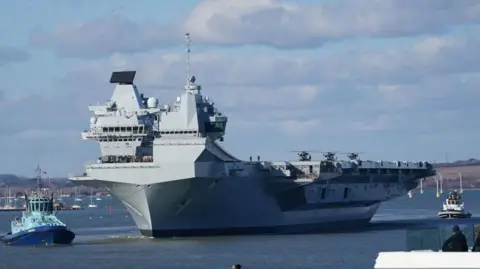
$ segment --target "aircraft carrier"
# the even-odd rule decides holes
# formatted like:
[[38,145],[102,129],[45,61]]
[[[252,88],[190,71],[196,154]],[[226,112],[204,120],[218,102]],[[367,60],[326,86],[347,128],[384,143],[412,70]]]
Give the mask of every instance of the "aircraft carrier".
[[151,237],[202,236],[231,234],[288,233],[308,233],[350,228],[368,224],[382,202],[400,196],[417,187],[420,179],[436,174],[431,163],[425,162],[387,161],[375,161],[361,160],[356,153],[349,154],[347,160],[339,160],[334,152],[324,153],[325,159],[314,161],[308,152],[298,152],[299,159],[290,161],[263,161],[255,156],[248,161],[241,160],[226,151],[221,145],[225,135],[228,117],[222,113],[208,96],[204,95],[194,76],[189,75],[190,37],[187,33],[187,57],[186,87],[172,104],[160,105],[157,98],[143,96],[134,83],[135,71],[113,72],[110,81],[115,87],[112,97],[106,104],[88,106],[93,115],[90,121],[90,127],[81,134],[83,139],[98,141],[101,153],[97,160],[86,165],[84,174],[68,176],[74,183],[94,187],[103,187],[124,204],[143,235]]

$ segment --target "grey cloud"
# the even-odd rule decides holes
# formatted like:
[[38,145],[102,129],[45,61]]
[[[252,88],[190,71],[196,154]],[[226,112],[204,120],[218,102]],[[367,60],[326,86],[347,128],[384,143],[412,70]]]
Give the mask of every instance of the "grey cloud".
[[184,31],[191,32],[195,42],[208,45],[261,45],[282,48],[312,48],[321,46],[326,42],[338,41],[348,38],[375,37],[403,37],[447,31],[453,27],[480,22],[480,2],[473,0],[454,1],[442,0],[427,0],[423,1],[405,0],[343,0],[318,4],[300,4],[276,0],[246,0],[242,1],[228,0],[223,1],[207,0],[198,5],[189,15],[185,21],[178,21],[168,25],[162,26],[149,22],[136,22],[117,15],[78,24],[65,25],[57,28],[51,32],[39,31],[32,33],[31,42],[36,45],[53,49],[59,56],[85,58],[101,57],[115,53],[132,53],[149,51],[171,45],[181,45],[183,41],[182,36]]
[[0,67],[10,63],[24,62],[30,59],[30,54],[26,51],[22,49],[14,47],[0,46]]
[[[480,69],[473,64],[480,57],[473,53],[480,42],[474,38],[427,37],[407,48],[391,48],[376,52],[364,51],[339,52],[317,58],[308,58],[284,55],[233,55],[218,53],[195,54],[192,60],[192,69],[205,93],[210,96],[227,115],[231,115],[230,131],[237,133],[254,128],[262,129],[276,128],[280,131],[293,126],[302,126],[319,135],[334,135],[343,136],[349,133],[386,133],[394,135],[409,135],[435,133],[439,136],[444,130],[446,124],[457,124],[469,132],[477,128],[464,120],[471,118],[471,114],[480,114],[473,100],[479,100],[478,86],[480,82]],[[32,124],[31,129],[62,127],[67,130],[79,130],[88,125],[88,113],[86,106],[91,103],[108,100],[114,87],[108,83],[110,72],[115,70],[134,69],[138,71],[136,83],[145,94],[159,97],[161,103],[171,102],[182,89],[184,78],[184,62],[181,55],[158,54],[126,56],[119,54],[106,61],[96,61],[71,72],[62,81],[61,88],[69,90],[56,97],[32,97],[40,107],[47,107],[34,116],[36,120],[56,114],[60,110],[65,111],[54,123]],[[11,111],[16,104],[11,105],[4,110]],[[7,118],[0,121],[9,124]],[[26,121],[34,119],[20,118]]]
[[150,22],[138,23],[118,15],[114,15],[108,17],[78,24],[63,26],[56,29],[51,33],[39,30],[32,33],[31,38],[32,43],[39,46],[51,48],[60,56],[65,57],[94,58],[106,56],[115,52],[124,53],[128,53],[143,52],[178,43],[177,39],[181,40],[182,33],[172,26],[168,27],[160,26]]
[[[36,92],[21,96],[15,96],[0,98],[0,123],[3,127],[1,136],[22,135],[26,131],[43,132],[51,130],[59,134],[59,136],[76,130],[79,138],[79,133],[87,126],[90,115],[87,106],[90,104],[106,100],[110,97],[111,92],[108,91],[108,77],[103,82],[86,72],[80,72],[76,74],[68,74],[60,81],[52,86],[58,90],[50,91],[42,91],[38,88]],[[30,105],[28,110],[18,110],[19,107],[23,107],[25,103]],[[12,120],[11,111],[15,111],[15,120]]]
[[241,1],[243,2],[207,0],[200,4],[192,13],[186,22],[187,28],[199,36],[200,40],[206,43],[215,43],[229,45],[256,44],[271,46],[282,48],[317,47],[326,42],[355,37],[395,37],[408,36],[445,31],[453,26],[480,22],[480,4],[473,0],[462,1],[434,0],[421,1],[407,0],[384,0],[380,1],[364,0],[345,0],[329,2],[318,4],[296,4],[285,1],[268,0],[264,1]]
[[[42,91],[22,96],[6,96],[0,99],[0,123],[3,127],[0,134],[4,151],[9,153],[2,160],[4,172],[19,173],[23,174],[30,167],[34,168],[39,161],[46,170],[54,170],[52,176],[59,176],[66,177],[69,172],[82,171],[84,162],[95,158],[98,150],[97,145],[81,140],[80,132],[88,127],[90,114],[87,106],[98,101],[106,100],[110,92],[102,87],[101,83],[83,73],[66,77],[53,86],[57,88],[54,92]],[[28,109],[21,109],[24,105],[28,103]],[[25,152],[28,152],[28,157],[23,156]],[[14,118],[11,117],[14,110]]]
[[[357,50],[345,52],[341,51],[318,57],[313,56],[307,57],[272,54],[263,55],[251,54],[240,54],[236,55],[217,53],[193,54],[191,71],[206,89],[216,89],[216,94],[237,97],[239,101],[243,100],[254,103],[261,99],[268,99],[268,93],[277,93],[274,98],[278,97],[278,93],[289,87],[292,94],[300,94],[303,86],[319,87],[322,94],[328,94],[332,100],[354,100],[359,96],[366,96],[369,91],[376,95],[378,85],[401,85],[404,92],[412,91],[406,85],[416,84],[430,77],[439,77],[456,74],[480,72],[480,55],[475,53],[480,43],[480,39],[474,37],[478,31],[473,31],[470,37],[426,37],[415,42],[409,47],[397,47],[374,51]],[[184,80],[184,59],[182,55],[150,54],[129,57],[118,55],[109,63],[101,62],[87,66],[83,71],[103,75],[107,80],[110,70],[115,68],[121,70],[126,68],[138,70],[137,80],[143,87],[180,89]],[[262,93],[259,89],[268,90]]]

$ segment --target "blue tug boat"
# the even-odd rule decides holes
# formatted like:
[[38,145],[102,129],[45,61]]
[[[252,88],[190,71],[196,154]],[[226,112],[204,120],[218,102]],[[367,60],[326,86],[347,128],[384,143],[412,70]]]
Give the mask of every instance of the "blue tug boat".
[[17,217],[11,223],[11,232],[1,238],[4,244],[15,246],[39,246],[61,244],[59,245],[70,244],[74,241],[75,235],[72,231],[68,230],[66,225],[57,218],[54,211],[54,202],[53,193],[49,192],[47,188],[41,188],[41,178],[42,170],[37,165],[37,186],[30,196],[25,193],[26,210],[22,214],[21,219]]

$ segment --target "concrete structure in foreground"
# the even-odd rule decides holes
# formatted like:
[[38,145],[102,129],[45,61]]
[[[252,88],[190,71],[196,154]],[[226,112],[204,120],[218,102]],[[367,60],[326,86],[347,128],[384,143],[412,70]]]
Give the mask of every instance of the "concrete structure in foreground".
[[380,252],[375,262],[374,269],[401,269],[399,268],[412,269],[424,268],[433,269],[447,269],[480,268],[480,252],[436,252],[429,250],[425,251],[399,252]]

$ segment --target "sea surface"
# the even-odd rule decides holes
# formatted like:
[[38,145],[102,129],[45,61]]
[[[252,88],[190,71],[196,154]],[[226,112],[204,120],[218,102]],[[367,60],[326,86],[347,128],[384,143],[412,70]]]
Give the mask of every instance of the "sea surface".
[[[28,269],[53,268],[113,268],[117,269],[128,268],[201,268],[216,269],[231,268],[232,264],[239,263],[246,269],[253,268],[266,269],[293,268],[324,268],[363,269],[372,268],[379,251],[403,251],[406,247],[406,238],[405,223],[422,220],[426,218],[435,219],[447,192],[437,199],[434,191],[427,191],[423,194],[416,192],[410,200],[407,196],[384,202],[373,219],[371,227],[360,232],[328,234],[249,236],[194,238],[151,239],[140,235],[126,210],[114,200],[105,199],[97,202],[99,208],[87,209],[80,211],[59,211],[58,215],[77,235],[73,246],[43,247],[22,247],[0,246],[0,268]],[[480,216],[480,190],[466,190],[463,195],[467,210],[475,216]],[[10,221],[21,212],[0,212],[0,231],[2,235],[9,231]],[[86,208],[90,199],[84,198],[83,204]],[[105,205],[113,203],[112,213]]]

